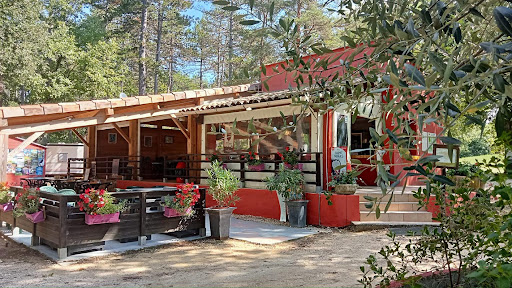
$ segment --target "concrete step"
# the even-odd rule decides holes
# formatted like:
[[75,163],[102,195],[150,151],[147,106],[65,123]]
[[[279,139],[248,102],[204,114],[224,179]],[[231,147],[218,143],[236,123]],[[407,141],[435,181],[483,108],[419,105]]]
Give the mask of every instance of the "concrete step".
[[387,228],[404,227],[411,228],[428,226],[431,227],[435,227],[441,224],[438,222],[407,222],[385,221],[352,221],[353,226],[351,230],[358,232],[372,230]]
[[369,221],[392,222],[432,222],[432,213],[425,211],[389,211],[386,213],[381,212],[379,218],[376,217],[376,212],[360,211],[360,221]]
[[[425,208],[420,208],[420,207],[417,202],[392,202],[389,207],[388,211],[425,211]],[[366,203],[368,203],[369,202],[365,200],[364,202],[360,202],[359,204],[359,208],[361,212],[365,211],[369,211],[375,208],[376,207],[370,208],[366,208]],[[379,204],[380,211],[384,211],[385,208],[387,204],[387,202],[383,202]]]
[[[379,192],[371,192],[357,191],[355,195],[359,195],[360,199],[360,203],[361,202],[369,201],[363,197],[368,196],[373,197],[378,199],[382,199],[381,202],[386,202],[390,199],[391,195],[392,194],[388,194],[384,196]],[[417,202],[417,199],[415,198],[413,193],[406,193],[402,194],[401,192],[396,191],[394,192],[392,201],[395,202]]]

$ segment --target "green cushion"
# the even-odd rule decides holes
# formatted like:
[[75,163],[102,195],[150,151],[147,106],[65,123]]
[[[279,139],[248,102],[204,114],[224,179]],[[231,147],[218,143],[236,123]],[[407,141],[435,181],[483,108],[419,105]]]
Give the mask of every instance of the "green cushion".
[[72,189],[63,189],[57,192],[60,194],[63,195],[76,195],[77,193]]
[[42,186],[38,189],[40,189],[40,191],[52,193],[58,193],[58,191],[55,187],[51,186]]

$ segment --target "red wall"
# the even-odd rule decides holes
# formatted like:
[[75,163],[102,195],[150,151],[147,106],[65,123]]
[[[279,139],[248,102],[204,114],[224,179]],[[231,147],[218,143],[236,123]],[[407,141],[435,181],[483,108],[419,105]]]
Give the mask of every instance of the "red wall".
[[[344,227],[350,225],[352,221],[360,221],[359,204],[359,195],[332,195],[331,200],[334,205],[328,205],[325,195],[313,193],[306,193],[306,199],[309,200],[307,212],[307,223],[311,225],[318,225],[332,227]],[[234,206],[238,208],[234,212],[235,214],[256,216],[280,220],[280,208],[276,192],[263,189],[240,188],[236,193],[241,198]],[[175,183],[149,182],[144,181],[118,180],[115,187],[123,189],[129,186],[149,187],[158,186],[170,186],[174,187],[179,184]],[[206,207],[211,207],[217,204],[208,193],[206,196]],[[202,189],[208,186],[200,185]]]
[[[290,86],[295,88],[297,86],[294,81],[295,77],[292,73],[286,73],[281,64],[286,65],[285,61],[266,65],[266,75],[262,72],[260,76],[263,84],[265,80],[270,89],[266,89],[264,84],[262,86],[264,91],[276,91],[289,89]],[[326,54],[319,56],[316,54],[309,55],[301,58],[307,63],[316,59],[325,59],[329,57],[333,60],[333,59],[340,55],[342,56],[339,59],[345,60],[354,52],[354,49],[347,47],[344,47],[333,50],[333,53]],[[341,75],[347,70],[340,64],[340,60],[337,60],[328,66],[328,70],[324,72],[314,72],[310,74],[314,77],[320,74],[322,77],[329,76],[334,76],[337,71]],[[370,47],[365,49],[355,56],[351,62],[351,66],[358,66],[365,62],[363,58],[364,54],[370,54],[375,49]],[[303,78],[307,83],[308,74],[303,74]],[[274,71],[275,68],[278,72]]]

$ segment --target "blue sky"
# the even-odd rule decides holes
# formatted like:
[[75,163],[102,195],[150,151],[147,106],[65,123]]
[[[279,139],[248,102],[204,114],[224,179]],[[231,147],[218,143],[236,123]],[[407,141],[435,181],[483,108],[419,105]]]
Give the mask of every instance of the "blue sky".
[[192,7],[184,12],[185,15],[187,15],[191,16],[195,18],[201,18],[203,13],[202,12],[202,11],[211,9],[213,5],[210,1],[195,1]]

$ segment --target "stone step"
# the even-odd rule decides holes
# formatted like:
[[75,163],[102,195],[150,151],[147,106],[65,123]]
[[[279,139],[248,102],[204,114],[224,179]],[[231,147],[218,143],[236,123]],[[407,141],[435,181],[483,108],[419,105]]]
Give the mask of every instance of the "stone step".
[[360,211],[360,221],[368,221],[391,222],[432,222],[432,213],[425,211],[389,211],[385,213],[381,212],[378,220],[376,217],[376,212]]
[[433,227],[439,226],[441,224],[438,222],[408,222],[386,221],[352,221],[353,226],[351,230],[358,232],[372,230],[387,228],[404,227],[411,227],[409,228],[418,227],[422,227],[426,226]]
[[[425,207],[421,208],[418,204],[418,202],[392,202],[389,207],[388,211],[425,211]],[[370,208],[366,208],[366,203],[368,203],[369,202],[365,200],[364,202],[360,202],[359,204],[359,208],[361,212],[364,211],[369,211],[375,208],[376,207]],[[379,207],[383,212],[387,204],[387,202],[383,202],[379,204]]]
[[[386,202],[390,199],[391,195],[392,194],[388,194],[384,196],[379,192],[369,192],[357,191],[356,195],[359,195],[360,199],[360,203],[361,202],[369,201],[363,197],[368,196],[373,197],[378,199],[382,199],[381,202]],[[417,199],[415,198],[413,193],[406,193],[402,194],[401,192],[396,191],[394,192],[392,201],[395,202],[417,202]]]

